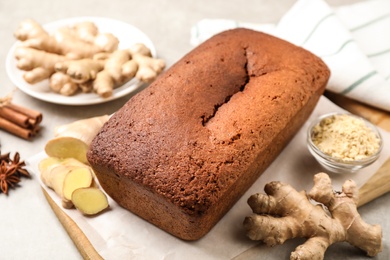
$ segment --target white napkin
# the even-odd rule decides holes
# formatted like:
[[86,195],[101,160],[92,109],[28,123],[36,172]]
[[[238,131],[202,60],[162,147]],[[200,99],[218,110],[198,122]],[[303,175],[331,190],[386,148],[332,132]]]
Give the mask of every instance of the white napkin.
[[227,29],[242,27],[266,32],[289,41],[305,48],[322,58],[330,68],[332,74],[327,87],[328,90],[385,110],[390,111],[390,0],[372,0],[351,5],[332,8],[322,0],[299,0],[283,17],[277,25],[269,24],[251,24],[228,20],[214,19],[207,19],[199,21],[191,30],[191,43],[195,45],[200,43],[217,33]]

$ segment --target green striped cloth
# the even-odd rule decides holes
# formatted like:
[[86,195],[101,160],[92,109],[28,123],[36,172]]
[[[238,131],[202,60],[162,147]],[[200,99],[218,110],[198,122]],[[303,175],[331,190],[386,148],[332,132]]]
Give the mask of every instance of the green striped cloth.
[[251,24],[228,20],[221,20],[207,19],[199,21],[191,30],[191,41],[194,45],[198,44],[216,33],[230,28],[243,27],[266,32],[282,38],[311,51],[322,58],[330,68],[332,73],[327,89],[333,92],[343,94],[351,98],[385,110],[390,111],[390,0],[370,0],[346,6],[332,8],[322,0],[298,0],[294,6],[282,17],[278,24]]

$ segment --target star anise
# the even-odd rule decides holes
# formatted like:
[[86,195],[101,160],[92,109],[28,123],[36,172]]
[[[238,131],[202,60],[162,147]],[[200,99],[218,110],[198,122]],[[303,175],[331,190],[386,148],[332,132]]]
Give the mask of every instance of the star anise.
[[0,187],[1,191],[5,194],[8,194],[8,191],[9,187],[13,187],[18,183],[20,182],[20,178],[16,173],[16,167],[14,166],[9,166],[7,162],[3,160],[0,165]]
[[18,152],[16,152],[14,156],[13,160],[10,160],[11,164],[11,166],[15,167],[15,170],[17,174],[22,175],[26,177],[30,177],[30,176],[29,172],[26,169],[22,168],[26,165],[24,161],[20,161],[20,156]]
[[3,161],[9,162],[10,158],[10,153],[3,154],[2,155],[0,151],[0,163]]
[[9,187],[15,187],[20,181],[20,177],[24,176],[25,177],[30,177],[30,175],[26,169],[24,169],[25,163],[24,161],[20,161],[20,156],[18,152],[16,152],[12,160],[9,153],[3,154],[2,155],[0,151],[0,192],[3,192],[4,194],[8,194]]

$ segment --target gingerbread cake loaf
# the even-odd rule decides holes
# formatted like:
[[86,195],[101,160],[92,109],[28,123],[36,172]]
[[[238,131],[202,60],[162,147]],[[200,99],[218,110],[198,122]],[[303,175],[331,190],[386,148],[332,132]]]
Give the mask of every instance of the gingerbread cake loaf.
[[148,87],[133,97],[111,117],[92,142],[87,157],[105,191],[121,206],[171,234],[185,240],[196,240],[208,233],[278,155],[310,115],[323,91],[330,75],[329,69],[320,59],[308,51],[272,36],[246,29],[235,29],[220,33],[205,42],[183,57]]

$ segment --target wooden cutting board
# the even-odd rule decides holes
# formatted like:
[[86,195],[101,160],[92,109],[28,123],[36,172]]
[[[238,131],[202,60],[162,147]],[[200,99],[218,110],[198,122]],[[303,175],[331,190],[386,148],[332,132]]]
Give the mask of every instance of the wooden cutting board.
[[[47,201],[73,241],[84,259],[103,259],[97,252],[83,232],[79,228],[75,222],[65,214],[63,210],[55,203],[44,189],[42,189]],[[354,114],[361,116],[384,129],[390,132],[390,113],[386,112],[380,110],[331,93],[326,93],[327,97],[339,106]],[[390,159],[388,159],[380,169],[369,179],[367,183],[360,188],[360,196],[359,207],[377,198],[390,191]]]

